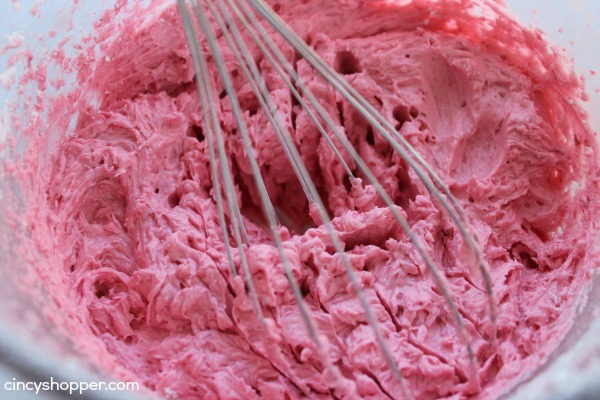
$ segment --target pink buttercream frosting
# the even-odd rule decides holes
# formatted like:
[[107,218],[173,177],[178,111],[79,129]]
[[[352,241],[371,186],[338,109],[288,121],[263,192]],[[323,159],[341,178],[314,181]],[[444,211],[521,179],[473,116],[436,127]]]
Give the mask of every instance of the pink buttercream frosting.
[[[103,14],[92,36],[84,40],[76,57],[65,59],[61,48],[55,54],[66,70],[77,70],[77,84],[46,100],[47,119],[34,119],[29,128],[28,166],[14,172],[27,181],[31,238],[45,258],[36,268],[61,311],[50,316],[99,367],[125,379],[136,379],[169,399],[404,398],[404,389],[415,399],[496,398],[542,366],[570,327],[596,261],[595,234],[598,211],[598,157],[595,136],[580,105],[585,98],[582,81],[565,63],[561,52],[548,46],[540,32],[521,27],[500,6],[484,1],[280,1],[269,1],[279,14],[407,139],[442,178],[463,208],[479,241],[491,275],[498,317],[494,325],[482,275],[464,257],[465,240],[423,183],[392,148],[313,68],[274,36],[295,69],[376,176],[446,280],[464,322],[478,371],[472,376],[468,354],[447,303],[417,251],[372,186],[346,153],[344,158],[359,180],[350,182],[341,163],[273,67],[254,45],[250,47],[278,110],[332,216],[334,226],[402,377],[402,385],[393,377],[323,223],[311,207],[275,133],[223,36],[219,37],[266,186],[283,223],[278,229],[293,272],[327,351],[318,352],[304,324],[261,210],[259,197],[231,106],[210,58],[209,72],[215,81],[214,99],[223,131],[227,155],[250,242],[245,250],[266,323],[261,324],[245,286],[238,250],[233,250],[238,275],[233,275],[225,252],[192,60],[176,5],[165,1],[147,8],[138,4],[119,5]],[[58,133],[46,164],[37,156]],[[46,82],[45,69],[37,69],[34,78]]]

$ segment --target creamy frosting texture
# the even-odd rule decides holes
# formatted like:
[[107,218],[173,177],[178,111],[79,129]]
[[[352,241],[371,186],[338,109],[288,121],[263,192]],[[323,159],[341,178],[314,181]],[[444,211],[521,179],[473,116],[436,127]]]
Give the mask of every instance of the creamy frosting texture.
[[[266,323],[261,324],[245,286],[239,252],[233,249],[237,273],[234,277],[225,251],[192,60],[176,6],[167,1],[147,9],[140,5],[118,6],[104,14],[78,56],[63,63],[78,72],[77,86],[52,100],[48,120],[32,126],[39,135],[61,134],[49,165],[28,172],[37,179],[30,197],[32,237],[49,257],[38,267],[65,313],[61,316],[76,345],[86,349],[100,367],[136,379],[169,399],[402,398],[432,399],[495,398],[529,375],[545,361],[569,329],[596,260],[595,233],[598,214],[598,159],[595,136],[579,103],[585,99],[581,80],[564,63],[562,53],[546,44],[540,32],[520,27],[495,3],[460,1],[269,1],[272,7],[409,141],[442,178],[463,208],[489,266],[498,315],[494,324],[482,274],[467,261],[464,237],[415,173],[382,136],[277,35],[273,36],[303,81],[375,175],[445,279],[459,311],[474,354],[475,373],[449,307],[427,267],[391,212],[346,151],[341,153],[358,180],[352,183],[338,158],[274,68],[244,34],[279,113],[333,219],[333,225],[403,379],[401,383],[394,377],[323,223],[311,206],[274,131],[223,36],[217,35],[241,105],[262,177],[282,223],[278,228],[293,273],[327,351],[320,355],[306,328],[260,206],[260,200],[232,108],[211,58],[208,67],[215,86],[213,93],[235,189],[250,244],[244,249]],[[33,141],[28,156],[37,158],[43,142]]]

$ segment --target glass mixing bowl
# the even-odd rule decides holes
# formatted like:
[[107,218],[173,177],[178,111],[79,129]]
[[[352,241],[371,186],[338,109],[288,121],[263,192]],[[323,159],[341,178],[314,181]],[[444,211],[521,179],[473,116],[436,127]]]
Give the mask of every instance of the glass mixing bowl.
[[[27,206],[19,201],[21,187],[2,172],[4,167],[0,165],[0,321],[0,398],[26,398],[26,392],[9,392],[3,384],[10,381],[48,381],[52,376],[55,381],[93,382],[115,380],[108,371],[99,371],[92,361],[76,351],[61,321],[48,319],[50,311],[60,306],[49,299],[31,260],[42,256],[33,249],[26,255],[16,251],[16,241],[27,237],[27,228],[19,217]],[[598,399],[600,394],[600,274],[595,274],[588,300],[578,317],[574,327],[546,365],[535,375],[503,397],[511,399]],[[600,129],[600,78],[600,55],[597,51],[597,45],[600,41],[600,2],[596,0],[547,1],[543,0],[506,0],[509,7],[522,23],[535,25],[545,31],[550,42],[565,48],[574,59],[579,73],[585,76],[591,100],[586,104],[595,131]],[[0,2],[0,49],[11,43],[15,45],[22,40],[28,44],[36,58],[55,47],[66,36],[65,28],[72,21],[68,16],[73,5],[73,0],[49,1],[28,0],[8,1]],[[9,128],[11,113],[19,112],[4,106],[7,100],[18,100],[20,95],[14,87],[4,86],[4,82],[23,73],[17,67],[9,67],[9,57],[15,52],[10,50],[0,52],[0,158],[14,157],[4,145],[15,139],[17,152],[23,149],[24,142],[20,135]],[[115,1],[81,0],[72,19],[76,27],[69,33],[75,41],[88,33],[93,21],[97,19],[105,8],[113,5]],[[83,397],[102,399],[132,399],[153,397],[149,392],[87,391]],[[59,398],[67,392],[41,392],[36,398]],[[57,35],[45,35],[39,41],[39,34],[45,34],[54,29]],[[30,13],[31,7],[39,7],[39,12]],[[23,290],[22,282],[27,282],[28,290]]]

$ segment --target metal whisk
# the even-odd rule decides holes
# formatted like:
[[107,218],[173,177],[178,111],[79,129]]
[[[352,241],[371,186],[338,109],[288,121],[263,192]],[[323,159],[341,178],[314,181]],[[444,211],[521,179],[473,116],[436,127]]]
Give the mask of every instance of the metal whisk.
[[[304,323],[326,368],[337,378],[340,374],[327,359],[321,337],[305,302],[298,283],[294,277],[278,229],[279,224],[276,209],[269,196],[256,159],[238,98],[215,33],[216,23],[243,72],[275,133],[299,181],[310,204],[315,207],[351,282],[386,362],[401,386],[405,398],[411,398],[392,354],[346,255],[343,246],[332,225],[332,220],[288,130],[281,118],[242,32],[247,34],[273,67],[341,163],[351,182],[358,182],[342,156],[339,146],[347,153],[390,210],[394,218],[398,222],[429,270],[436,286],[445,299],[460,338],[468,353],[471,367],[470,379],[478,380],[476,362],[469,336],[446,279],[422,245],[408,223],[365,162],[337,127],[310,89],[306,86],[282,51],[275,43],[268,29],[281,36],[299,56],[306,60],[371,126],[401,157],[420,179],[435,200],[453,221],[468,247],[469,262],[478,269],[483,279],[489,301],[490,319],[495,327],[496,307],[489,271],[477,240],[470,228],[463,210],[444,182],[390,122],[385,118],[281,19],[272,8],[262,0],[177,0],[193,58],[203,123],[223,238],[232,273],[236,274],[232,245],[238,250],[247,290],[260,320],[265,321],[249,268],[246,252],[249,241],[240,206],[236,200],[233,179],[227,160],[222,130],[213,98],[215,84],[208,72],[207,56],[200,45],[205,42],[231,104],[233,114],[253,176],[265,217]],[[226,219],[224,206],[228,208],[229,224]],[[231,231],[234,243],[230,242],[229,231]]]

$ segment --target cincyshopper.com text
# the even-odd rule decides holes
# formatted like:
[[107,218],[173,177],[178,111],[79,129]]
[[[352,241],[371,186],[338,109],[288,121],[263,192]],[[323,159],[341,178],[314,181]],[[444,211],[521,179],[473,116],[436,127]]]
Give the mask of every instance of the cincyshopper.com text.
[[51,377],[49,381],[37,382],[31,382],[17,381],[15,377],[10,381],[5,382],[3,386],[3,390],[10,392],[24,391],[33,392],[37,395],[43,391],[58,391],[67,392],[71,394],[77,393],[82,394],[87,391],[135,391],[139,390],[139,382],[78,382],[56,381]]

